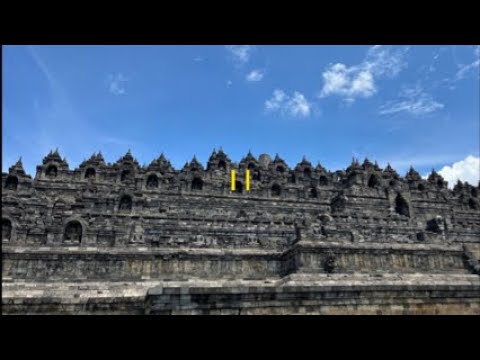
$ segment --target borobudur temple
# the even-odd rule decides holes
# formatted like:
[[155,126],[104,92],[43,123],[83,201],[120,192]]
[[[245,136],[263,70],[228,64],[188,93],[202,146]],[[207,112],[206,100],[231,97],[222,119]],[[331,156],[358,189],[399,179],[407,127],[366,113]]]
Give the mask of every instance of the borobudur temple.
[[[412,167],[403,178],[389,165],[384,169],[366,159],[361,163],[354,159],[346,170],[328,171],[319,164],[314,166],[305,158],[292,169],[278,156],[261,155],[257,158],[250,153],[237,164],[221,150],[212,153],[205,168],[195,157],[180,170],[174,168],[163,154],[146,166],[141,166],[129,152],[113,164],[107,163],[99,152],[73,170],[57,151],[49,153],[37,167],[34,179],[25,173],[21,159],[2,176],[2,310],[7,314],[480,314],[480,216],[479,185],[458,182],[451,190],[435,170],[425,180]],[[231,185],[232,170],[236,173],[234,192]],[[245,182],[248,169],[250,189]]]

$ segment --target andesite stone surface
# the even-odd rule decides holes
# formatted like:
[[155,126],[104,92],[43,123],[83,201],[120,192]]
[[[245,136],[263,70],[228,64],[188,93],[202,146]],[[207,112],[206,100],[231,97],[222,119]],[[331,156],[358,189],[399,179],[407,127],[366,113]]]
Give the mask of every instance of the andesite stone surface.
[[[180,170],[174,168],[163,154],[146,166],[140,166],[129,151],[114,164],[107,164],[99,152],[73,170],[57,151],[49,153],[38,167],[34,178],[24,172],[21,159],[2,176],[2,307],[5,314],[376,314],[480,314],[480,184],[457,183],[452,190],[435,170],[424,180],[412,167],[403,178],[389,165],[384,169],[366,159],[362,164],[354,159],[348,169],[332,172],[303,158],[293,169],[278,156],[261,155],[257,158],[250,153],[237,164],[221,150],[213,152],[205,168],[195,157]],[[236,170],[236,192],[230,191],[230,170]],[[251,190],[246,192],[245,175],[247,168],[251,174]]]

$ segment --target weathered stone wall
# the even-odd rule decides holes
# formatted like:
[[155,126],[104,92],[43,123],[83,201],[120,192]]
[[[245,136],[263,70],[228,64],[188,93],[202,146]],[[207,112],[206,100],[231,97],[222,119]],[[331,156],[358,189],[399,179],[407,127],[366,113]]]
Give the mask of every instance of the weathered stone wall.
[[340,273],[428,273],[470,273],[465,266],[464,251],[461,246],[434,245],[430,247],[416,244],[407,245],[399,244],[395,246],[382,244],[349,244],[301,241],[285,252],[243,250],[219,251],[196,249],[190,251],[184,250],[170,251],[133,249],[129,251],[90,250],[45,248],[41,250],[31,250],[23,248],[10,249],[6,248],[3,253],[3,277],[9,279],[18,279],[42,281],[84,280],[88,281],[111,280],[182,279],[196,277],[208,279],[225,278],[252,279],[279,278],[291,273],[327,273],[326,264],[328,257],[334,257],[331,272]]
[[6,314],[168,314],[392,314],[480,314],[480,277],[473,275],[436,274],[426,275],[417,273],[400,275],[390,274],[361,275],[357,274],[293,274],[280,279],[246,280],[217,280],[193,279],[178,281],[147,281],[53,282],[46,283],[3,281],[2,311]]
[[[402,178],[389,165],[384,170],[367,160],[361,165],[355,159],[346,170],[329,172],[320,165],[313,167],[305,158],[292,169],[278,156],[273,160],[265,154],[258,159],[249,154],[238,163],[233,163],[222,150],[212,154],[205,169],[195,158],[180,170],[175,170],[163,155],[142,168],[129,152],[114,164],[106,164],[101,154],[96,154],[72,171],[56,151],[45,157],[34,178],[26,174],[20,161],[2,175],[2,279],[10,284],[2,300],[10,312],[36,309],[40,312],[88,312],[96,309],[100,312],[138,312],[148,289],[142,287],[143,294],[133,300],[111,293],[111,300],[91,298],[92,304],[70,302],[67,290],[54,298],[41,295],[37,298],[15,289],[16,285],[33,280],[39,287],[53,285],[61,288],[63,283],[71,281],[87,284],[98,281],[107,285],[119,280],[129,283],[155,281],[159,283],[192,279],[261,281],[280,280],[292,274],[344,274],[351,277],[357,274],[435,274],[448,276],[476,274],[480,255],[480,222],[479,187],[458,182],[452,191],[435,171],[424,181],[413,168]],[[455,298],[451,305],[441,301],[434,307],[415,303],[416,293],[405,295],[405,306],[399,310],[400,303],[375,303],[376,292],[367,292],[371,298],[368,304],[360,302],[354,306],[360,312],[370,312],[376,305],[378,311],[395,313],[448,311],[462,308],[462,300],[447,292],[444,299]],[[276,309],[265,311],[321,313],[351,311],[350,305],[319,305],[309,310],[301,310],[280,301]],[[239,191],[230,192],[230,170],[236,170]],[[247,167],[251,172],[251,192],[245,192],[244,178]],[[264,311],[245,308],[242,313]],[[469,294],[480,296],[474,286]],[[469,312],[476,307],[468,305],[464,310]],[[400,300],[400,293],[406,289],[394,292]],[[418,286],[428,285],[419,281]]]
[[281,254],[256,252],[232,252],[228,253],[200,250],[194,252],[182,251],[169,252],[165,251],[140,251],[136,249],[129,252],[99,251],[95,250],[90,252],[74,250],[70,251],[59,251],[55,249],[39,251],[10,251],[4,248],[3,259],[3,278],[44,281],[81,280],[95,281],[124,280],[136,281],[150,279],[183,279],[193,277],[200,277],[208,279],[221,278],[260,279],[272,277],[279,277],[281,273]]
[[296,286],[271,287],[193,288],[155,288],[150,290],[147,295],[146,306],[146,314],[192,314],[261,315],[305,314],[318,315],[354,314],[363,315],[394,314],[398,315],[411,314],[461,314],[480,315],[480,304],[479,299],[480,285],[471,286],[412,286],[402,285],[350,286],[310,287]]

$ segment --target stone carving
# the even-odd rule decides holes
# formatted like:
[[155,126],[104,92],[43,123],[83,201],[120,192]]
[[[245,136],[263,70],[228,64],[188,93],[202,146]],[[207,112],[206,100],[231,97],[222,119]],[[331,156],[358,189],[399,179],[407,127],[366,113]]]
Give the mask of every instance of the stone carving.
[[[344,274],[410,274],[471,275],[478,264],[471,259],[480,257],[480,228],[479,185],[458,182],[452,191],[438,173],[432,173],[426,181],[412,167],[403,178],[390,165],[383,169],[367,159],[362,164],[355,158],[345,170],[329,171],[319,164],[315,167],[305,158],[295,166],[290,166],[277,154],[273,160],[266,153],[257,158],[250,152],[238,163],[231,160],[223,150],[213,151],[205,168],[195,157],[181,169],[175,169],[163,154],[148,165],[140,166],[130,151],[114,163],[106,163],[100,153],[96,153],[73,170],[57,151],[49,153],[38,166],[35,177],[26,174],[20,160],[2,176],[2,242],[4,275],[11,284],[32,282],[39,286],[56,282],[62,286],[65,282],[98,281],[107,289],[110,281],[130,282],[202,279],[217,281],[227,278],[240,281],[282,279],[304,272],[312,276],[323,273]],[[237,192],[230,192],[230,169],[237,172]],[[460,245],[469,246],[468,267],[464,264]],[[247,168],[251,173],[251,190],[247,192],[244,181]]]
[[332,200],[331,206],[331,210],[334,214],[335,213],[341,212],[345,210],[347,205],[348,199],[345,195],[341,194],[340,194]]
[[129,242],[132,244],[143,244],[145,243],[144,238],[144,230],[142,225],[138,223],[135,223],[132,227],[130,233],[130,238]]
[[324,268],[325,272],[329,273],[329,274],[334,272],[336,259],[335,255],[330,251],[327,256],[324,263]]
[[6,219],[2,219],[2,240],[5,241],[9,241],[11,237],[12,229],[12,225],[10,220]]
[[65,242],[72,243],[81,243],[82,237],[82,233],[83,233],[81,224],[77,221],[72,221],[67,224],[67,225],[65,229],[64,240]]
[[18,184],[18,178],[15,176],[8,176],[5,183],[5,189],[10,190],[17,190]]
[[432,219],[427,222],[427,231],[429,231],[438,234],[443,234],[443,233],[445,229],[444,222],[444,218],[443,220],[442,216],[439,215]]
[[410,217],[410,211],[408,203],[405,199],[401,194],[398,194],[395,199],[395,212],[399,214],[408,217]]
[[128,195],[124,195],[120,200],[119,206],[119,210],[128,211],[130,211],[132,208],[132,200],[130,196]]
[[147,188],[152,189],[156,188],[159,186],[159,182],[158,178],[155,174],[151,174],[147,179],[147,185],[146,183]]
[[46,172],[46,176],[51,178],[55,178],[57,175],[57,171],[58,173],[57,167],[53,165],[51,165],[47,168]]

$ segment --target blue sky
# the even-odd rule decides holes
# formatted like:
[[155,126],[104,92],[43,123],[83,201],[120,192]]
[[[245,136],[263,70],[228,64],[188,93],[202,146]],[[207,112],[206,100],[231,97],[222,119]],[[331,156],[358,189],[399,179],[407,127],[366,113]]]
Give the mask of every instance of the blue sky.
[[250,150],[256,155],[266,152],[274,156],[277,152],[293,167],[304,155],[315,164],[319,161],[329,170],[346,169],[354,155],[361,160],[367,157],[384,167],[388,161],[403,175],[411,164],[424,176],[433,168],[452,178],[456,176],[471,182],[478,181],[480,144],[479,83],[480,46],[216,46],[3,46],[2,150],[2,171],[6,171],[21,155],[27,172],[35,176],[35,167],[50,150],[58,147],[72,169],[94,152],[101,150],[107,162],[114,162],[130,149],[141,164],[148,164],[163,151],[177,169],[194,155],[205,164],[212,150],[221,146],[234,161],[239,161]]

